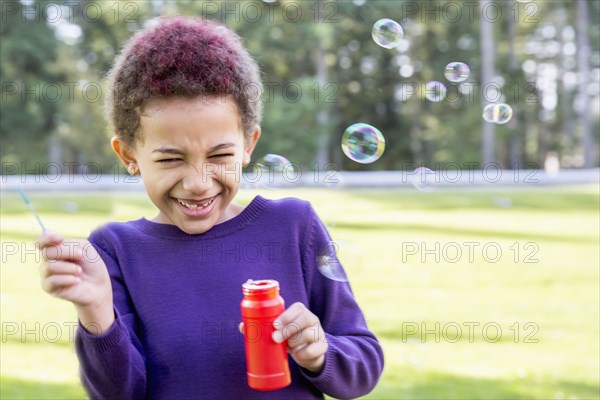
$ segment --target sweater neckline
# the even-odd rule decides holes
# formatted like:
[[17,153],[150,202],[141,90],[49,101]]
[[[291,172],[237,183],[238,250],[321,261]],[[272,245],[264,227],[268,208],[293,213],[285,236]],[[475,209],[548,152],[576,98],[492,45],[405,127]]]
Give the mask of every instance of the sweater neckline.
[[258,195],[238,214],[238,215],[224,222],[214,225],[209,231],[199,234],[188,234],[175,225],[159,223],[148,220],[145,218],[141,218],[133,222],[135,227],[144,232],[150,235],[164,239],[177,240],[202,240],[225,236],[235,233],[242,229],[254,220],[258,216],[259,216],[268,204],[268,200]]

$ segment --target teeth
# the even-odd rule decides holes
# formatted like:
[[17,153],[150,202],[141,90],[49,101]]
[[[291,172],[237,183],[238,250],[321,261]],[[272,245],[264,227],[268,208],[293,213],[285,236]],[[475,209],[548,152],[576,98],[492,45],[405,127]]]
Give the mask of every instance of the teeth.
[[188,208],[194,210],[200,207],[200,208],[204,208],[211,204],[214,199],[214,198],[201,203],[197,203],[191,204],[183,201],[179,199],[177,199],[179,203]]

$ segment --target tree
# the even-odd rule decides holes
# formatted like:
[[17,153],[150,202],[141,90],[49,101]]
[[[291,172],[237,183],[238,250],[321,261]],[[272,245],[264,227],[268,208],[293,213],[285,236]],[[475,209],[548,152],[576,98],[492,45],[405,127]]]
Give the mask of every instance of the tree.
[[2,141],[0,156],[3,163],[18,163],[27,162],[26,168],[39,173],[43,170],[42,165],[47,161],[58,161],[60,154],[57,150],[56,115],[64,104],[64,98],[60,92],[65,89],[59,84],[65,80],[65,75],[56,66],[58,47],[53,31],[40,13],[47,1],[40,1],[37,7],[33,8],[27,13],[23,13],[21,8],[25,6],[15,2],[13,7],[2,9],[11,14],[2,16],[0,32],[0,71],[2,90],[2,118],[0,118],[0,137]]

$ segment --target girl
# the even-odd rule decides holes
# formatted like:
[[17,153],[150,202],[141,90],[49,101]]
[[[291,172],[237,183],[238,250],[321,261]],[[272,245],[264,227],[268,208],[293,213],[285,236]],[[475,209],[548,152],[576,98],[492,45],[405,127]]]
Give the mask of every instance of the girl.
[[[369,329],[347,283],[329,280],[319,273],[316,265],[320,250],[328,247],[330,236],[309,203],[295,199],[268,200],[257,195],[246,208],[233,203],[241,178],[241,167],[247,165],[260,135],[261,104],[255,91],[262,89],[258,68],[234,32],[214,22],[177,17],[136,33],[126,45],[108,75],[111,92],[106,111],[115,133],[110,145],[132,175],[141,174],[147,194],[159,210],[156,218],[106,224],[93,232],[87,240],[68,241],[52,232],[38,239],[45,259],[41,272],[43,290],[75,304],[80,324],[75,341],[84,386],[93,399],[193,399],[310,399],[323,398],[323,393],[340,398],[360,397],[373,389],[383,369],[383,354],[376,338]],[[239,332],[241,287],[249,278],[278,280],[288,308],[276,319],[273,341],[288,343],[292,383],[284,389],[268,392],[255,391],[247,386],[243,337]]]

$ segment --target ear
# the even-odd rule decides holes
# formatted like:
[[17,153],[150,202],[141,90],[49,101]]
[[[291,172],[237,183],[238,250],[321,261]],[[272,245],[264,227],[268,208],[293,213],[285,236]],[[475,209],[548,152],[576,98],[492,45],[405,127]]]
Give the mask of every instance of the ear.
[[125,167],[132,163],[136,163],[135,152],[126,145],[122,139],[117,136],[113,136],[111,140],[111,146],[113,150],[120,160],[124,163]]
[[256,126],[254,131],[250,137],[244,137],[244,148],[243,163],[246,164],[250,163],[252,153],[261,135],[261,130],[260,126]]

